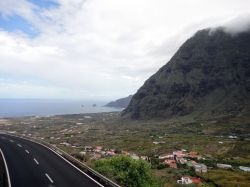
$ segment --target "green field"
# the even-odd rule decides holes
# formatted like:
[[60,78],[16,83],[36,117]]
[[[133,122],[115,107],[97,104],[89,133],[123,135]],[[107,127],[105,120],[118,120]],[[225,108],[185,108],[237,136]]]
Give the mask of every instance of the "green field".
[[[175,150],[185,149],[189,151],[195,151],[208,160],[202,162],[214,168],[209,168],[209,176],[202,176],[205,180],[205,184],[209,186],[215,185],[220,186],[246,186],[250,183],[250,173],[245,173],[238,170],[220,170],[213,167],[217,162],[231,164],[236,168],[241,165],[246,166],[250,166],[250,116],[224,116],[208,119],[198,119],[191,116],[162,121],[128,121],[120,118],[120,113],[100,113],[84,115],[86,114],[45,117],[38,118],[36,117],[31,117],[7,119],[0,120],[0,126],[1,130],[12,131],[19,134],[40,138],[57,146],[75,156],[81,151],[83,151],[84,146],[102,146],[107,149],[114,149],[118,152],[125,151],[143,156],[152,156],[170,153]],[[190,174],[190,169],[184,168],[175,169],[169,168],[158,169],[153,163],[152,168],[152,173],[162,181],[162,186],[178,186],[175,181],[183,175]],[[92,165],[95,161],[86,159],[87,163]],[[66,141],[70,146],[61,145]],[[162,142],[157,145],[152,142]],[[90,120],[84,116],[91,116]],[[191,172],[192,176],[196,174]],[[237,138],[229,138],[233,136]]]

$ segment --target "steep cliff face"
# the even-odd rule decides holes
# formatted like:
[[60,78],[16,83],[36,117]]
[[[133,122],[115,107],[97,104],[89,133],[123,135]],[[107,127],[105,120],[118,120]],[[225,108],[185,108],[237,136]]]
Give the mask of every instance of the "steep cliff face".
[[149,78],[133,97],[127,108],[123,111],[122,116],[129,117],[135,119],[168,118],[175,116],[180,116],[193,113],[202,114],[211,114],[238,113],[246,109],[250,104],[250,32],[243,32],[233,36],[220,29],[212,33],[208,29],[199,31],[191,38],[186,41],[167,64],[162,67],[159,71]]

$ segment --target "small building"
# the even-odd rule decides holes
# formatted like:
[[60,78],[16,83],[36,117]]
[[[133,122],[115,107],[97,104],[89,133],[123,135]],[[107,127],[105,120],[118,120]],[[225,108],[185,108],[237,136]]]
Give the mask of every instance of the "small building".
[[91,119],[93,117],[89,116],[84,116],[85,119]]
[[233,139],[237,139],[239,137],[231,135],[229,136],[228,137],[228,138]]
[[136,154],[132,154],[134,155],[131,155],[131,158],[135,160],[139,160],[139,156],[136,155]]
[[84,146],[84,150],[87,151],[92,151],[93,150],[92,146]]
[[86,151],[81,151],[78,153],[82,156],[86,155]]
[[177,180],[177,183],[180,184],[187,184],[185,185],[192,184],[193,183],[191,179],[192,178],[185,176],[187,177],[181,177],[181,180]]
[[146,156],[141,156],[140,158],[143,160],[148,160],[150,159]]
[[177,169],[177,164],[175,163],[170,163],[169,166],[170,168],[174,168]]
[[185,152],[184,154],[183,151],[175,151],[174,150],[173,155],[180,158],[181,157],[182,157],[186,156]]
[[101,152],[103,147],[101,146],[96,146],[95,150],[93,151],[97,152]]
[[106,155],[106,151],[100,151],[100,154],[105,155]]
[[204,164],[194,164],[194,166],[195,172],[204,173],[208,172],[207,171],[207,166]]
[[232,169],[232,165],[225,164],[217,163],[217,167],[219,168],[226,169]]
[[250,167],[240,166],[239,165],[239,169],[246,172],[250,172]]
[[188,156],[192,158],[197,158],[198,157],[198,153],[194,151],[192,151],[188,153]]
[[101,159],[102,157],[103,156],[99,153],[95,153],[93,158],[96,159]]
[[181,164],[183,164],[187,163],[187,160],[183,158],[182,158],[179,160]]
[[192,183],[196,184],[200,184],[201,183],[201,179],[200,178],[192,177],[191,179]]
[[72,144],[65,142],[63,142],[59,144],[63,145],[67,147],[70,147],[71,145]]
[[164,161],[163,164],[165,164],[172,168],[177,168],[177,165],[175,160],[171,159],[168,159]]
[[153,141],[153,144],[157,145],[158,144],[161,142]]
[[122,154],[128,156],[131,154],[127,151],[121,151]]
[[182,164],[186,164],[187,163],[187,159],[183,158],[180,158],[176,157],[176,161]]
[[160,160],[165,159],[174,159],[174,155],[170,154],[165,154],[167,155],[160,155],[159,158]]
[[106,154],[108,156],[113,156],[117,154],[113,151],[107,151]]

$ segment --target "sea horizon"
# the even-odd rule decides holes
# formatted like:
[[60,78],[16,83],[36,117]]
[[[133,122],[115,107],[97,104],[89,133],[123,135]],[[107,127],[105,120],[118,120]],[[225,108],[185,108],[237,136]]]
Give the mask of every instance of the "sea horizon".
[[95,100],[73,99],[54,99],[32,98],[0,98],[0,118],[8,118],[23,117],[36,116],[43,117],[57,115],[81,114],[93,113],[110,112],[115,112],[120,111],[123,109],[117,108],[105,107],[103,106],[109,102],[106,100]]

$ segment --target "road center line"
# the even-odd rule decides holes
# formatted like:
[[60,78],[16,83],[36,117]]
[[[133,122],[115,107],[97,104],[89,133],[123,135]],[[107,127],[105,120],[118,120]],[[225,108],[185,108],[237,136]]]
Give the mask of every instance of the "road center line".
[[51,183],[55,183],[54,182],[46,172],[45,175],[49,180]]
[[22,145],[20,144],[16,144],[20,147],[22,147]]
[[24,151],[28,154],[29,154],[29,151],[27,150]]
[[35,163],[38,165],[39,165],[39,162],[34,158]]

